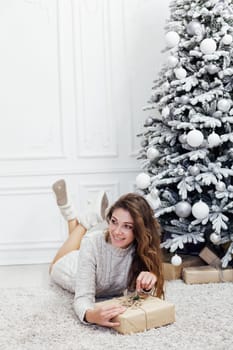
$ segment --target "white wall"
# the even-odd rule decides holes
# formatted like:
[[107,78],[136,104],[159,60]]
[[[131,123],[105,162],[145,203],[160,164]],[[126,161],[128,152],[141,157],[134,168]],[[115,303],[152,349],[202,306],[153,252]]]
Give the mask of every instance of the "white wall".
[[56,250],[67,235],[65,223],[60,217],[51,188],[53,182],[63,177],[67,180],[70,190],[79,210],[83,210],[87,198],[100,189],[106,189],[111,201],[115,200],[119,194],[133,190],[135,177],[140,170],[140,164],[135,158],[138,145],[136,134],[141,131],[145,115],[141,110],[150,96],[152,83],[164,59],[160,51],[165,47],[164,36],[165,19],[169,16],[168,0],[12,0],[1,0],[0,5],[0,197],[0,264],[40,263],[50,261]]

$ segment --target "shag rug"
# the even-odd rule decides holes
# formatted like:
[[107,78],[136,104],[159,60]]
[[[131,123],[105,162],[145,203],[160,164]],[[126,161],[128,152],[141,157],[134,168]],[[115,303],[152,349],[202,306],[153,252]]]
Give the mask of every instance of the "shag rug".
[[72,305],[73,295],[51,284],[44,288],[39,288],[0,289],[0,349],[5,350],[86,350],[97,350],[112,349],[133,350],[137,349],[148,350],[168,350],[172,349],[191,350],[207,349],[220,350],[233,349],[233,283],[226,283],[195,285],[187,285],[181,280],[166,282],[166,300],[173,302],[176,308],[176,322],[170,325],[131,335],[122,335],[111,329],[91,325],[87,326],[80,323],[74,313]]

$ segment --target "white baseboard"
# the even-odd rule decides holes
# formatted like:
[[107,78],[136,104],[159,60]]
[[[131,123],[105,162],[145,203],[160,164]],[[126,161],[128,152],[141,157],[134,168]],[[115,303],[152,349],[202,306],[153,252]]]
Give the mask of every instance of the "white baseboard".
[[50,263],[54,257],[58,249],[61,245],[61,243],[56,243],[46,247],[45,245],[42,247],[30,247],[32,248],[26,247],[18,247],[14,246],[14,249],[10,248],[6,249],[6,246],[3,250],[0,246],[0,265],[16,265],[27,264],[25,265],[32,264],[39,264]]

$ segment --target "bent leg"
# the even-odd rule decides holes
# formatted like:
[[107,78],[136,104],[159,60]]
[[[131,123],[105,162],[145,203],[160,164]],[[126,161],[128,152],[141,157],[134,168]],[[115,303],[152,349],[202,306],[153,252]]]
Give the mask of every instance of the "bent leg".
[[72,219],[74,220],[70,220],[67,222],[68,226],[68,233],[71,234],[76,228],[80,223],[79,222],[77,219]]
[[62,215],[67,222],[68,226],[69,237],[67,239],[58,251],[51,264],[49,271],[51,273],[52,268],[55,263],[61,258],[72,251],[77,250],[80,248],[81,241],[87,230],[98,223],[103,221],[103,216],[108,204],[108,200],[105,192],[101,191],[90,205],[89,212],[78,220],[76,210],[73,205],[69,195],[67,192],[66,182],[62,179],[55,182],[52,187],[54,193],[56,197],[57,204],[59,208]]
[[[54,258],[50,266],[49,272],[51,273],[52,266],[62,257],[70,252],[74,250],[78,250],[80,247],[81,241],[86,232],[87,231],[85,227],[80,224],[75,219],[76,223],[76,225],[72,232],[69,233],[69,237],[67,239],[60,248]],[[70,222],[71,227],[75,225],[75,223]]]

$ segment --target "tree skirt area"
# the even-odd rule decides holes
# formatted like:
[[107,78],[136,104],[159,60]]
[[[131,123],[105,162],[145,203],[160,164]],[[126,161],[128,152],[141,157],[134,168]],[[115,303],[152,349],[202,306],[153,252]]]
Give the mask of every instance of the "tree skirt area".
[[81,324],[74,313],[72,305],[73,295],[53,285],[41,288],[29,288],[7,289],[1,288],[0,303],[0,349],[6,350],[11,349],[18,350],[49,349],[60,350],[91,350],[116,349],[133,350],[137,349],[148,350],[166,350],[170,349],[189,350],[208,349],[219,350],[232,349],[233,343],[233,283],[223,283],[196,285],[187,285],[181,280],[166,282],[166,300],[175,304],[176,312],[176,322],[170,325],[131,335],[122,335],[111,329],[90,325]]

